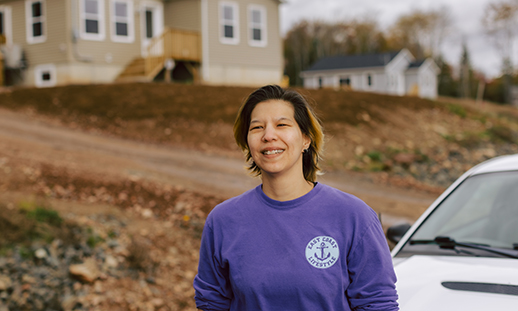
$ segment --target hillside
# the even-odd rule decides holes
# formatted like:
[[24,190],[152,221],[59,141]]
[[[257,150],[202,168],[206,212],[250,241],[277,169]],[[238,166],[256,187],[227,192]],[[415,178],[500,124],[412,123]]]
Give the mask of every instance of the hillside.
[[[435,192],[448,185],[464,171],[483,160],[499,155],[518,152],[518,110],[512,107],[506,107],[485,103],[480,104],[444,99],[433,101],[411,97],[400,97],[354,92],[327,90],[299,90],[312,101],[324,125],[326,136],[326,148],[324,168],[329,171],[338,170],[368,172],[373,180],[428,188]],[[242,101],[254,89],[233,87],[217,87],[170,84],[119,84],[113,85],[72,86],[44,89],[12,89],[0,94],[0,106],[11,109],[28,111],[58,120],[67,126],[136,140],[189,148],[236,157],[241,156],[233,140],[232,127],[236,112]]]
[[[0,309],[25,310],[194,310],[192,282],[197,266],[200,235],[206,215],[217,203],[259,182],[245,175],[241,154],[232,139],[232,124],[239,105],[253,89],[166,84],[120,84],[116,85],[73,86],[45,89],[4,89],[0,94],[0,280]],[[358,196],[380,214],[384,227],[403,221],[414,221],[435,198],[439,192],[466,169],[487,158],[502,154],[517,152],[518,114],[516,108],[443,99],[437,101],[328,90],[302,91],[313,103],[324,124],[326,136],[325,175],[319,178],[338,188]]]

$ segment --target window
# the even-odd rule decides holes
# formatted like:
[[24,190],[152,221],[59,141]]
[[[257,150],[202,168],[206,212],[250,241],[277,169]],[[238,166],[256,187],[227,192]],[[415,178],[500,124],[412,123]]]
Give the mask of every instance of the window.
[[46,38],[46,31],[45,8],[45,1],[43,0],[36,1],[32,0],[26,0],[26,29],[27,41],[29,44],[45,42]]
[[111,0],[110,7],[111,12],[110,16],[111,20],[111,40],[115,42],[119,42],[130,43],[134,42],[134,24],[133,5],[133,1],[127,0]]
[[153,10],[151,9],[146,9],[145,14],[145,30],[146,28],[145,35],[147,39],[149,39],[153,38],[154,31],[153,30]]
[[339,79],[340,86],[350,86],[351,82],[349,77],[343,77]]
[[263,47],[267,45],[266,36],[266,10],[263,6],[255,5],[250,5],[248,10],[249,14],[248,18],[249,28],[249,44],[252,46],[258,46]]
[[239,12],[237,3],[231,2],[220,2],[220,42],[226,44],[239,44]]
[[1,10],[0,12],[0,35],[5,35],[4,24],[4,14]]
[[104,13],[104,0],[80,0],[80,38],[87,40],[93,40],[100,41],[104,40],[105,36]]
[[373,87],[374,83],[374,78],[372,75],[372,73],[364,73],[363,76],[363,80],[364,82],[362,84],[364,89],[369,89]]
[[57,81],[56,74],[56,68],[54,64],[45,64],[43,65],[39,65],[35,67],[35,83],[37,87],[50,87],[55,86]]

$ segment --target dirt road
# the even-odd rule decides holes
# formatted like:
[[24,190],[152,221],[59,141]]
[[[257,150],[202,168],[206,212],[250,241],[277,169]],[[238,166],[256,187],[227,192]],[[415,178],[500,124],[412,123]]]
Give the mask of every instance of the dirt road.
[[[61,125],[58,121],[44,118],[32,114],[0,109],[0,146],[4,155],[9,154],[34,162],[45,163],[97,173],[102,175],[149,179],[159,182],[177,185],[200,192],[226,197],[234,196],[258,184],[260,180],[249,177],[244,168],[244,163],[242,159],[203,153],[174,147],[149,144],[112,137],[104,136],[94,132],[89,133]],[[399,222],[415,220],[433,200],[437,195],[395,188],[370,182],[362,174],[328,172],[318,180],[355,195],[366,201],[376,211],[382,213],[384,227]]]

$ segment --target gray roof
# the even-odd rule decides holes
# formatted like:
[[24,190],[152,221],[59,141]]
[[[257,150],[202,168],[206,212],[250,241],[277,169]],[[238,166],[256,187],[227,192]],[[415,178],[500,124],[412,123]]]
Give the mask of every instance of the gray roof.
[[417,68],[421,67],[421,65],[427,60],[418,60],[420,61],[416,61],[409,64],[409,68]]
[[378,54],[356,55],[341,55],[322,58],[313,64],[310,68],[304,71],[319,71],[324,70],[343,69],[347,69],[367,67],[382,67],[389,63],[394,57],[400,53],[400,51],[395,52],[390,52]]

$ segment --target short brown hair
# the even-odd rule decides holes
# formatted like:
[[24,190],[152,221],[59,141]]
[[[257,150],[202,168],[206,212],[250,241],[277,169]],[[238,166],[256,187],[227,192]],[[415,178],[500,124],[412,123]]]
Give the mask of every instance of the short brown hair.
[[253,109],[260,103],[270,100],[281,100],[290,103],[294,109],[294,117],[302,133],[309,137],[311,141],[310,146],[303,155],[303,170],[304,178],[311,182],[316,182],[316,175],[321,171],[318,163],[321,158],[321,154],[323,150],[324,136],[322,126],[320,121],[304,96],[292,89],[284,89],[277,85],[266,85],[256,90],[249,95],[240,108],[234,126],[234,136],[238,145],[245,153],[246,161],[250,163],[249,169],[256,177],[261,174],[260,168],[254,162],[248,145],[247,138]]

